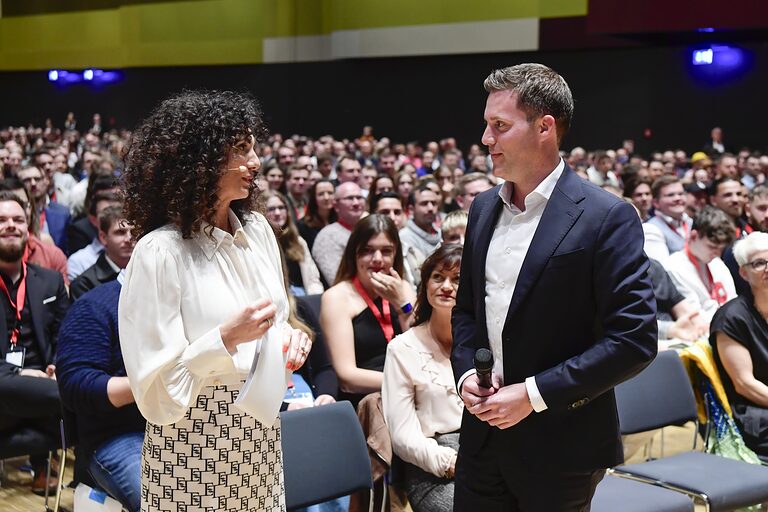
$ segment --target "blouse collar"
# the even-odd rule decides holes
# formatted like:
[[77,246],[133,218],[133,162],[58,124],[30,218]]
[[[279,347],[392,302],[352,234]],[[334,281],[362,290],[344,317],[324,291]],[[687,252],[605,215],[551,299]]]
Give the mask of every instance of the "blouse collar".
[[220,248],[222,244],[231,245],[236,243],[244,247],[248,247],[248,241],[245,235],[244,228],[241,222],[231,208],[228,213],[229,222],[234,231],[234,235],[208,223],[203,221],[201,225],[201,229],[194,235],[194,237],[209,260],[213,258],[216,251]]

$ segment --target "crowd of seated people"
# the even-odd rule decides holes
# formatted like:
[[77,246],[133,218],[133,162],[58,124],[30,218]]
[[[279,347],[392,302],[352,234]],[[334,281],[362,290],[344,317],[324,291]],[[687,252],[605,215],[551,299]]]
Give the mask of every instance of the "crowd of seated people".
[[[295,297],[296,323],[308,326],[316,340],[307,368],[301,370],[318,406],[342,398],[356,403],[367,394],[382,390],[395,453],[412,466],[408,483],[411,499],[429,509],[427,496],[450,480],[453,419],[400,406],[432,400],[434,391],[416,384],[432,378],[413,360],[428,341],[436,371],[445,373],[447,304],[454,289],[453,263],[466,231],[467,213],[475,197],[497,185],[488,156],[477,143],[461,151],[452,137],[425,143],[395,143],[368,130],[357,139],[273,135],[259,145],[263,213],[272,224],[283,253],[288,291]],[[62,409],[75,417],[82,445],[81,462],[92,480],[131,510],[137,509],[136,459],[140,456],[142,419],[125,384],[114,314],[120,287],[119,272],[128,265],[134,241],[123,217],[119,178],[124,150],[130,142],[130,131],[104,128],[99,117],[82,133],[73,115],[62,126],[0,128],[0,273],[7,293],[0,294],[6,324],[0,354],[0,434],[24,427],[56,437]],[[763,245],[732,245],[753,233],[768,232],[768,155],[745,149],[728,154],[719,130],[701,151],[669,150],[639,156],[629,140],[617,149],[587,151],[578,147],[561,154],[568,165],[584,179],[635,204],[643,222],[646,254],[652,259],[652,276],[659,301],[660,341],[692,342],[711,330],[721,366],[730,379],[736,418],[757,441],[748,441],[762,455],[766,435],[749,432],[754,407],[765,409],[766,374],[759,369],[768,342],[754,334],[763,327],[737,324],[747,311],[762,311]],[[43,448],[29,457],[36,472],[32,488],[37,493],[56,483],[45,479]],[[419,427],[423,440],[404,439],[402,433]],[[446,412],[458,407],[450,390],[445,390]],[[308,296],[322,295],[319,317]],[[437,460],[423,458],[434,451]]]

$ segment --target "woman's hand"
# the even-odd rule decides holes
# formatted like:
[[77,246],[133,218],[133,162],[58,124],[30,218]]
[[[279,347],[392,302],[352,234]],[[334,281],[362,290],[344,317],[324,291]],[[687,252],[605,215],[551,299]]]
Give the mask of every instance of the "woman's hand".
[[381,272],[375,272],[371,274],[371,283],[376,293],[391,303],[398,307],[411,300],[410,287],[406,280],[401,278],[395,269],[391,268],[389,273]]
[[222,341],[229,352],[234,353],[239,344],[257,339],[263,336],[274,323],[277,310],[275,305],[268,299],[262,299],[246,307],[239,313],[234,316],[228,321],[221,325],[220,330]]
[[283,336],[283,352],[288,354],[286,365],[287,370],[295,371],[299,369],[304,363],[311,349],[312,343],[306,333],[298,329],[293,329],[286,325]]

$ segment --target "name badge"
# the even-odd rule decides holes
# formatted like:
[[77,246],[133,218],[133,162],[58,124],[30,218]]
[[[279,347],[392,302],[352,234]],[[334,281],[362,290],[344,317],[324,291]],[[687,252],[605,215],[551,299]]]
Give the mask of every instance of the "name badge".
[[14,365],[20,368],[23,368],[25,355],[25,347],[18,347],[16,348],[11,348],[6,354],[5,358],[6,362]]

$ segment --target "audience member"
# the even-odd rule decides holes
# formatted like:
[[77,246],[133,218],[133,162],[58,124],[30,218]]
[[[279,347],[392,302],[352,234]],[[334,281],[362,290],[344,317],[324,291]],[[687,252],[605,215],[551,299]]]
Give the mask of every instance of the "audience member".
[[747,446],[755,452],[764,463],[768,463],[768,429],[764,428],[768,420],[768,326],[765,320],[768,316],[768,233],[754,232],[736,243],[734,251],[742,277],[749,283],[749,291],[726,304],[716,312],[712,320],[710,341],[721,378],[737,425]]
[[437,248],[441,240],[440,230],[435,227],[435,222],[438,218],[439,204],[439,192],[435,192],[427,183],[423,183],[411,192],[408,199],[408,207],[411,217],[399,232],[402,242],[417,249],[427,257]]
[[449,213],[443,220],[441,228],[442,244],[455,244],[464,245],[466,228],[467,228],[468,218],[468,212],[464,210],[456,210]]
[[387,344],[409,326],[415,295],[410,285],[401,277],[403,273],[402,249],[394,222],[389,217],[373,214],[359,221],[352,232],[344,251],[334,284],[322,296],[320,321],[340,387],[340,398],[352,401],[355,406],[367,394],[380,390]]
[[669,253],[677,252],[683,249],[690,233],[692,221],[685,211],[686,207],[685,192],[682,184],[677,177],[669,176],[663,176],[653,182],[652,189],[654,215],[646,222],[660,228],[664,237]]
[[452,345],[451,312],[455,305],[462,249],[459,245],[444,245],[435,251],[425,262],[421,270],[421,282],[416,301],[413,327],[395,338],[388,345],[382,380],[382,402],[386,422],[389,429],[394,453],[405,462],[404,484],[410,506],[416,512],[439,512],[453,509],[453,479],[457,456],[463,403],[456,390],[450,359]]
[[115,280],[122,269],[126,268],[134,248],[135,242],[132,236],[131,227],[124,218],[122,206],[111,206],[102,210],[99,216],[99,240],[105,249],[99,256],[94,264],[73,280],[70,289],[70,294],[73,300],[77,300],[88,291],[108,282]]
[[736,239],[742,238],[748,234],[751,229],[743,218],[743,209],[745,200],[742,194],[742,185],[737,179],[726,176],[717,179],[711,184],[708,190],[709,199],[711,205],[721,210],[728,215],[736,227]]
[[297,227],[300,235],[306,242],[311,252],[316,236],[322,228],[336,221],[337,217],[334,207],[334,197],[335,187],[332,181],[326,177],[318,180],[308,191],[307,213],[302,219],[297,222]]
[[88,206],[88,217],[80,220],[87,221],[88,226],[95,226],[97,230],[96,235],[88,244],[70,256],[68,260],[68,270],[70,280],[74,280],[97,261],[99,256],[104,250],[104,246],[98,234],[99,220],[99,216],[107,207],[113,207],[122,206],[121,196],[113,192],[100,192],[93,197]]
[[[69,299],[61,274],[23,261],[28,239],[26,204],[12,192],[2,191],[0,197],[0,285],[4,291],[0,295],[4,314],[0,315],[0,333],[5,339],[0,339],[0,432],[10,432],[25,426],[46,433],[52,440],[58,439],[58,419],[60,412],[60,401],[55,376],[55,348],[59,327],[69,305]],[[30,454],[35,474],[31,489],[38,494],[46,491],[45,455],[48,447],[41,447],[41,453]]]
[[299,296],[323,293],[324,289],[320,279],[320,273],[311,255],[308,245],[299,234],[292,217],[288,211],[290,204],[287,198],[278,192],[272,191],[267,191],[262,194],[266,202],[266,217],[277,233],[277,239],[282,251],[287,271],[287,277],[290,289],[294,296]]
[[664,262],[664,267],[670,275],[678,289],[695,308],[700,310],[703,320],[708,322],[719,307],[737,296],[733,280],[727,268],[721,259],[723,251],[734,239],[734,226],[730,218],[721,210],[708,205],[694,219],[689,239],[683,250],[673,253]]
[[458,181],[456,192],[456,201],[461,209],[468,212],[469,208],[475,197],[481,193],[494,187],[494,184],[489,176],[480,172],[472,172],[461,177]]
[[29,194],[34,200],[42,232],[50,235],[57,247],[67,253],[67,229],[70,219],[69,209],[65,206],[51,201],[48,195],[48,180],[38,167],[31,166],[22,168],[17,174]]
[[339,185],[336,189],[334,200],[334,207],[337,217],[337,221],[326,226],[317,234],[312,250],[312,255],[322,276],[328,284],[335,282],[335,277],[351,232],[364,212],[365,203],[359,186],[355,183],[346,182]]
[[145,422],[136,405],[127,378],[120,347],[117,312],[121,285],[119,278],[85,294],[71,307],[61,326],[58,341],[56,374],[63,404],[74,414],[76,434],[79,440],[78,455],[86,460],[77,460],[79,467],[86,468],[95,482],[131,512],[139,512],[141,499],[141,457]]

